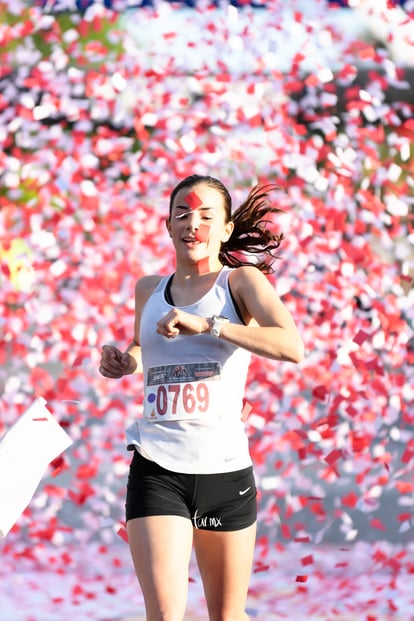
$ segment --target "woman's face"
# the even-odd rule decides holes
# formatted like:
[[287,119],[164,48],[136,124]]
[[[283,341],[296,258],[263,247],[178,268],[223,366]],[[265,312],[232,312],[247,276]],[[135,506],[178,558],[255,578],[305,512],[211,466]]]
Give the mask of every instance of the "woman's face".
[[228,240],[233,230],[233,223],[226,220],[223,197],[216,189],[204,184],[200,184],[193,187],[181,189],[175,197],[172,206],[170,219],[167,223],[167,227],[175,248],[178,261],[179,260],[195,263],[207,258],[217,260],[222,243]]

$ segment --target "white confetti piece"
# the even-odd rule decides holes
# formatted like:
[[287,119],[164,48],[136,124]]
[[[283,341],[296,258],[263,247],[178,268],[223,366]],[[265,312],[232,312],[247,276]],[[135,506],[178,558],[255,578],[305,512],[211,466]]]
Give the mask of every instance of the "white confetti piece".
[[52,461],[72,444],[72,440],[63,429],[55,420],[45,406],[46,401],[40,398],[35,401],[7,432],[0,441],[0,537],[5,537],[29,503],[37,488],[48,466]]

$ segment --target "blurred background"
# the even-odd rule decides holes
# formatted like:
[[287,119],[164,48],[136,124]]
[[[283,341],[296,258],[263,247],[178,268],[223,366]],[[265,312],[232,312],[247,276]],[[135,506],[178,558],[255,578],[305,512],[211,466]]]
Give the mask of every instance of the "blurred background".
[[[48,470],[28,508],[0,546],[2,554],[1,621],[68,619],[113,619],[137,613],[140,603],[123,535],[124,489],[129,460],[123,430],[141,411],[142,386],[137,376],[110,381],[98,375],[99,348],[106,342],[126,347],[132,335],[134,281],[143,274],[173,271],[173,253],[164,226],[170,192],[180,178],[195,172],[219,177],[229,188],[236,207],[255,183],[276,182],[275,202],[284,210],[272,225],[286,236],[271,280],[296,319],[305,341],[306,359],[299,366],[253,358],[245,397],[252,410],[247,422],[258,485],[260,518],[251,615],[259,619],[284,618],[295,608],[295,619],[413,619],[414,604],[407,585],[413,570],[414,276],[414,3],[377,1],[201,2],[0,1],[0,219],[1,303],[0,437],[39,395],[75,443]],[[199,600],[190,601],[192,615],[200,608]],[[199,598],[199,582],[194,568],[194,589]]]

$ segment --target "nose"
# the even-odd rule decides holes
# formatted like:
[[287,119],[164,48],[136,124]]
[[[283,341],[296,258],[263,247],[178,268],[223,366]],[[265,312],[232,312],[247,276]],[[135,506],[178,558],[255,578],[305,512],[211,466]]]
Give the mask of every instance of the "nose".
[[189,229],[196,230],[199,228],[200,224],[200,216],[198,212],[196,210],[192,210],[190,215],[187,221],[187,225]]

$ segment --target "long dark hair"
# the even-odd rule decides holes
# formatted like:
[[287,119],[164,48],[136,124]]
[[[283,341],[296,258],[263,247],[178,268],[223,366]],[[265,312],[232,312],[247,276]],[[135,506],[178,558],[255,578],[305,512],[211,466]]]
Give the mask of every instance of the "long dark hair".
[[269,197],[271,192],[279,188],[276,184],[257,185],[252,188],[244,202],[232,213],[232,200],[229,192],[221,181],[211,176],[195,174],[187,177],[180,181],[170,195],[169,209],[170,217],[175,196],[183,188],[192,188],[197,185],[203,184],[215,189],[222,195],[225,212],[226,222],[233,221],[234,229],[228,241],[222,243],[219,258],[223,264],[233,268],[248,265],[253,265],[266,274],[273,272],[272,262],[277,256],[276,252],[283,238],[283,233],[274,233],[268,227],[271,221],[269,218],[270,214],[282,211],[273,205]]

